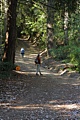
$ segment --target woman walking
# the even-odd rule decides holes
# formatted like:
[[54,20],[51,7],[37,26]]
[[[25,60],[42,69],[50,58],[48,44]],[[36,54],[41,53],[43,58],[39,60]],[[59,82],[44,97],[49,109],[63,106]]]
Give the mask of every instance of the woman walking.
[[42,75],[41,72],[40,68],[41,64],[41,59],[40,54],[38,54],[35,60],[36,68],[36,75],[40,75],[38,74]]

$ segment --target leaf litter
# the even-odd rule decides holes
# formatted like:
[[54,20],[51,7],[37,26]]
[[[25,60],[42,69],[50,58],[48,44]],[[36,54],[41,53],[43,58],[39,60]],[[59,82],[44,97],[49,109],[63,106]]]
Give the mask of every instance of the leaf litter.
[[[13,71],[12,74],[9,79],[7,78],[3,80],[4,79],[0,79],[0,120],[80,120],[80,80],[73,76],[74,77],[68,77],[67,75],[61,76],[59,74],[55,75],[53,73],[54,71],[52,72],[44,68],[43,71],[51,72],[51,74],[43,74],[43,76],[36,76],[35,73],[35,66],[33,63],[25,65],[25,60],[31,60],[32,62],[34,58],[31,59],[31,56],[32,54],[27,56],[28,52],[25,56],[24,60],[22,60],[20,57],[17,61],[17,64],[19,64],[19,62],[18,60],[21,59],[21,61],[23,61],[23,65],[21,62],[20,65],[22,69],[19,72]],[[34,71],[30,70],[33,69],[34,67]],[[30,59],[29,58],[29,57],[30,55]],[[78,77],[79,79],[79,74]]]

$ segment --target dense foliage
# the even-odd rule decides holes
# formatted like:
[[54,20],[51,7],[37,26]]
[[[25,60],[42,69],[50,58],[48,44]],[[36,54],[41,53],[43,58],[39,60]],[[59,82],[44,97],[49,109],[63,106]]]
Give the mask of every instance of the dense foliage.
[[[21,37],[25,36],[26,38],[27,39],[36,44],[43,50],[46,48],[47,48],[49,55],[50,55],[59,60],[59,59],[61,60],[68,59],[68,61],[74,64],[76,64],[78,72],[79,71],[80,71],[80,48],[80,4],[79,0],[52,0],[54,1],[50,0],[18,0],[17,3],[17,7],[16,11],[17,15],[16,19],[17,31],[17,37]],[[0,12],[1,15],[0,20],[1,25],[0,36],[0,43],[1,49],[4,48],[5,42],[6,31],[7,21],[6,23],[7,17],[7,13],[8,5],[6,1],[4,0],[0,3],[1,7]],[[1,58],[4,51],[2,50],[1,52],[0,54]]]

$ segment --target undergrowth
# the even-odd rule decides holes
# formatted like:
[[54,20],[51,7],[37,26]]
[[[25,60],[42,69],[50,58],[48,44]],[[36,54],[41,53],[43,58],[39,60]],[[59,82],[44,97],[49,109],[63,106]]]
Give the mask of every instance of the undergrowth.
[[16,66],[17,65],[15,65],[10,62],[2,62],[1,60],[0,65],[0,79],[5,79],[10,77],[11,75],[12,70],[15,70]]

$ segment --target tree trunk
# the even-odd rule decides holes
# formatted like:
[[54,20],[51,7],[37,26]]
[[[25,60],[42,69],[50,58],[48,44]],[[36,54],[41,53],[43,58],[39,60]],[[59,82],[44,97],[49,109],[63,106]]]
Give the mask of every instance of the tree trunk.
[[7,27],[6,36],[5,45],[4,52],[3,61],[12,62],[14,65],[15,59],[15,49],[16,35],[16,14],[17,0],[8,0],[8,4],[9,8],[8,6],[7,17]]
[[64,16],[64,45],[68,45],[68,7],[67,9],[65,5]]
[[[3,18],[2,13],[2,1],[0,4],[0,46],[1,46],[2,43],[2,36],[3,38],[2,29],[2,23],[3,25],[2,20],[2,16]],[[0,48],[0,52],[1,51],[1,47]]]
[[[54,10],[55,9],[51,8],[54,7],[54,1],[52,0],[48,0],[47,14],[47,32],[48,40],[47,45],[48,53],[49,57],[51,54],[51,50],[55,47],[54,36],[54,31],[53,27],[54,19]],[[49,6],[53,6],[51,7]]]

